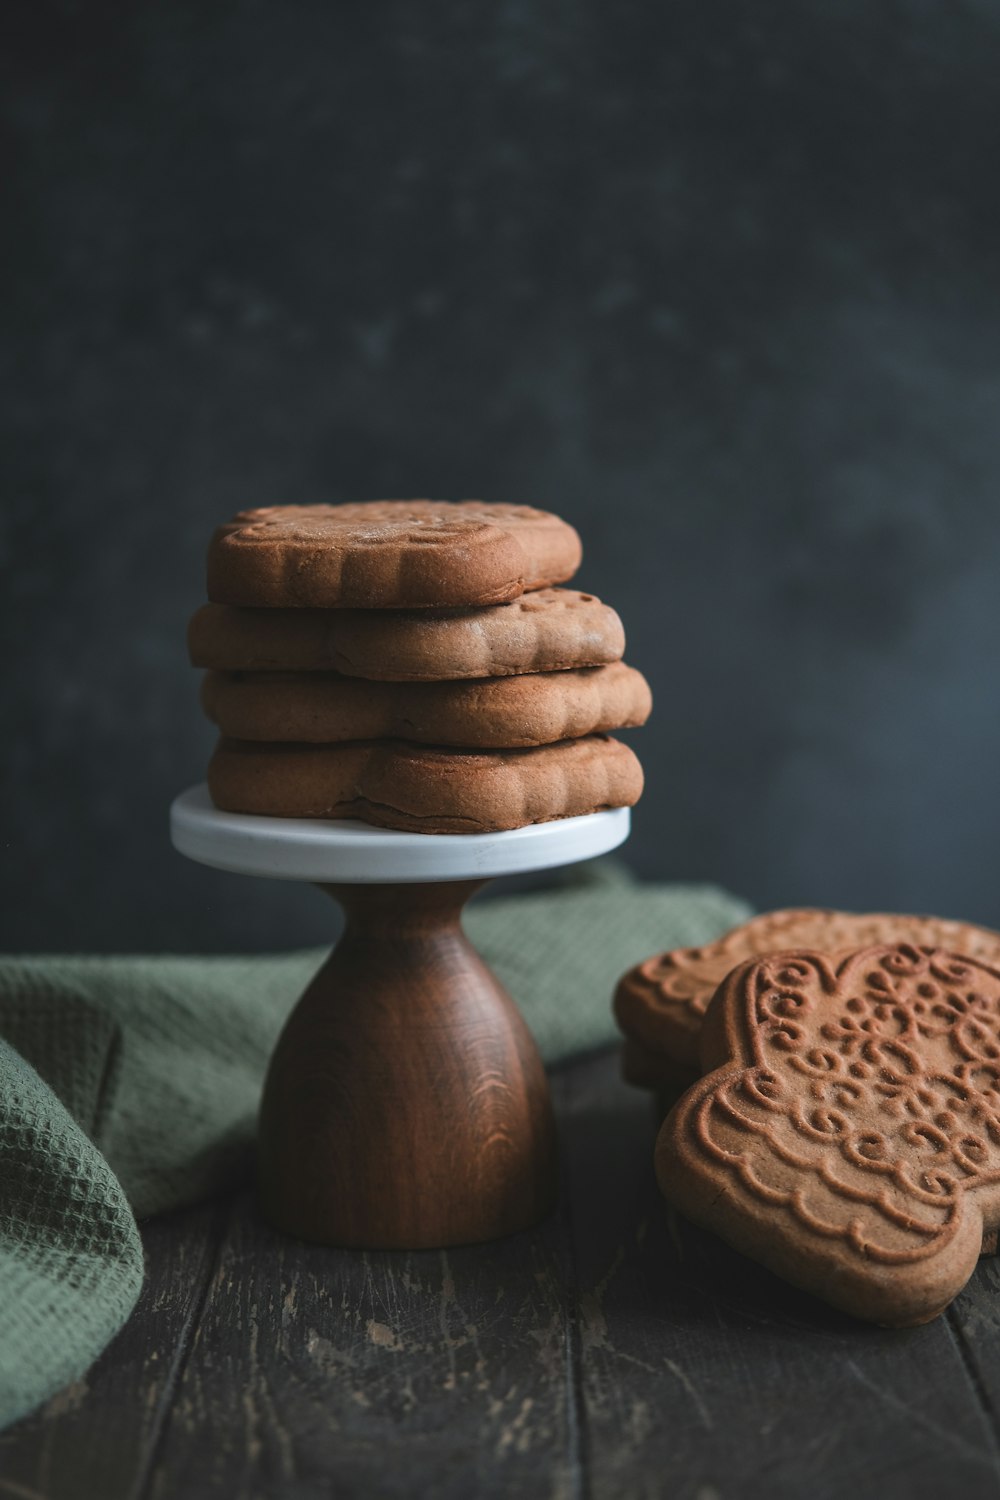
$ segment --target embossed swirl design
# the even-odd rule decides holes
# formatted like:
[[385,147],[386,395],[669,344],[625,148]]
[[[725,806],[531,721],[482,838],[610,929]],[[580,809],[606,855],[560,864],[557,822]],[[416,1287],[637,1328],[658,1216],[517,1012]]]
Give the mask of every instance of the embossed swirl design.
[[931,944],[1000,964],[1000,935],[961,923],[942,919],[880,913],[862,914],[803,908],[764,913],[737,927],[711,944],[652,955],[635,970],[648,989],[648,1003],[667,1012],[679,1009],[693,1012],[693,1024],[698,1025],[717,987],[732,968],[749,958],[781,950],[817,948],[828,954],[846,953],[870,945],[900,942]]
[[742,1014],[730,1016],[746,1038],[741,1070],[725,1072],[695,1105],[689,1124],[697,1148],[762,1204],[787,1209],[814,1234],[844,1241],[870,1261],[899,1265],[937,1253],[956,1233],[963,1194],[1000,1182],[1000,974],[980,963],[938,950],[901,945],[856,952],[838,966],[818,954],[774,955],[743,971],[738,1001]]

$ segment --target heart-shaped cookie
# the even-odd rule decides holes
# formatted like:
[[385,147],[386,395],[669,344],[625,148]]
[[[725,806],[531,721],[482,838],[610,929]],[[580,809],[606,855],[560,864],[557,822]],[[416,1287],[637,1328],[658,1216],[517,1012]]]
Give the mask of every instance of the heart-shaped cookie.
[[661,1127],[656,1150],[656,1175],[663,1192],[680,1210],[788,1280],[861,1318],[901,1326],[923,1323],[938,1314],[964,1285],[976,1263],[984,1233],[1000,1225],[1000,969],[938,948],[900,944],[868,948],[836,959],[815,951],[784,952],[746,962],[728,975],[709,1007],[702,1039],[703,1062],[713,1070],[688,1089]]
[[661,1056],[672,1079],[680,1067],[701,1071],[699,1050],[703,1016],[719,984],[735,966],[754,956],[796,948],[818,950],[828,955],[869,946],[906,942],[943,948],[1000,965],[1000,933],[966,923],[934,917],[884,913],[856,914],[833,910],[802,908],[765,912],[740,925],[708,945],[658,953],[631,968],[620,980],[614,999],[615,1015],[624,1034],[644,1055],[644,1076],[651,1077]]

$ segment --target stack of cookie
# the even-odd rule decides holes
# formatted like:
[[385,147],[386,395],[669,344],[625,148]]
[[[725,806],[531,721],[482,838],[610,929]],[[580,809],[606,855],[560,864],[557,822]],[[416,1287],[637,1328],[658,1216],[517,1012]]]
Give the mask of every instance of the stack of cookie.
[[652,700],[642,675],[623,664],[624,636],[617,614],[592,596],[556,586],[572,578],[582,558],[578,534],[560,518],[523,506],[418,501],[275,507],[242,513],[217,531],[208,550],[208,603],[193,617],[188,635],[191,661],[205,670],[202,705],[222,734],[207,777],[212,799],[223,810],[277,816],[360,819],[379,826],[430,833],[489,832],[636,803],[642,789],[642,772],[632,751],[609,733],[645,722]]
[[615,1013],[626,1035],[625,1072],[632,1081],[673,1092],[675,1101],[660,1130],[655,1152],[661,1191],[682,1211],[789,1281],[860,1317],[896,1327],[924,1323],[942,1311],[967,1281],[980,1252],[995,1253],[1000,1217],[1000,934],[964,923],[927,917],[791,909],[758,916],[707,947],[657,954],[626,973],[615,992]]

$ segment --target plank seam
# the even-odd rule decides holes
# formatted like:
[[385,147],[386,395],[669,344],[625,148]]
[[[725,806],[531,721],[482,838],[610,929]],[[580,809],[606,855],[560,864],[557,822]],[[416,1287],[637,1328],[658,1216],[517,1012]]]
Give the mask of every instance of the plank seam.
[[211,1221],[211,1228],[214,1244],[200,1293],[192,1302],[181,1328],[165,1382],[146,1456],[139,1469],[128,1500],[148,1500],[149,1489],[165,1444],[171,1422],[174,1400],[190,1357],[194,1336],[205,1308],[216,1272],[220,1263],[226,1228],[233,1212],[233,1200],[219,1205]]
[[[563,1150],[563,1191],[566,1211],[573,1299],[566,1311],[567,1426],[572,1474],[572,1500],[592,1500],[589,1434],[584,1386],[582,1336],[580,1325],[580,1307],[581,1287],[576,1242],[576,1228],[573,1206],[571,1165],[568,1153]],[[567,1070],[559,1081],[566,1115],[571,1111],[571,1074]]]
[[997,1416],[971,1347],[957,1318],[953,1304],[945,1310],[944,1320],[950,1332],[960,1360],[967,1374],[978,1404],[984,1417],[994,1453],[994,1465],[1000,1473],[1000,1437],[998,1433]]

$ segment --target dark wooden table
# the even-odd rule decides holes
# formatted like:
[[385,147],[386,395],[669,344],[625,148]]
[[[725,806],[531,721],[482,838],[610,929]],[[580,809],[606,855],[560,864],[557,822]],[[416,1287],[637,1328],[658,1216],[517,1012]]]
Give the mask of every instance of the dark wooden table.
[[1000,1262],[983,1259],[969,1288],[946,1315],[920,1331],[887,1332],[856,1323],[793,1291],[670,1213],[656,1191],[650,1166],[654,1126],[649,1100],[619,1082],[615,1057],[605,1054],[559,1070],[553,1080],[562,1141],[563,1188],[559,1213],[533,1233],[462,1251],[404,1254],[331,1252],[279,1237],[258,1222],[250,1195],[157,1220],[147,1226],[149,1280],[134,1318],[85,1381],[58,1396],[42,1413],[0,1436],[0,1496],[26,1500],[242,1500],[407,1497],[662,1497],[717,1500],[721,1497],[972,1497],[1000,1495]]

